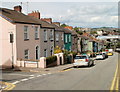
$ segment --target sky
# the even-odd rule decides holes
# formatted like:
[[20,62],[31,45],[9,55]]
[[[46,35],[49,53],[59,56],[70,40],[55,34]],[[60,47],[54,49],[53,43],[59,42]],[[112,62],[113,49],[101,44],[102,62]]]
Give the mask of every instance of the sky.
[[[83,0],[74,0],[74,3],[73,0],[68,0],[64,1],[62,0],[60,1],[56,0],[56,3],[55,0],[49,0],[49,3],[48,0],[44,0],[44,3],[43,0],[29,0],[27,5],[27,2],[23,2],[22,5],[23,9],[22,12],[26,14],[31,12],[34,11],[38,10],[40,12],[41,16],[41,18],[52,18],[54,22],[59,22],[64,23],[71,26],[76,27],[94,28],[103,27],[118,27],[118,0],[101,0],[101,2],[97,0],[93,0],[88,2],[88,0],[84,0],[84,3]],[[22,0],[16,0],[18,1],[20,2],[14,2],[12,1],[17,1],[15,0],[9,0],[9,2],[6,0],[4,0],[4,3],[2,0],[2,5],[1,3],[0,7],[5,8],[13,9],[14,6],[19,5],[21,4],[19,3],[23,1]],[[27,6],[28,4],[28,8]]]

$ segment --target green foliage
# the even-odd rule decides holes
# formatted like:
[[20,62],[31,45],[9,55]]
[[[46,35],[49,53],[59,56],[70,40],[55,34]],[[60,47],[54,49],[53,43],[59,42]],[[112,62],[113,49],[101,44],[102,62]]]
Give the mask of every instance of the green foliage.
[[71,53],[71,52],[67,50],[63,50],[64,56],[69,56],[67,55]]
[[74,59],[77,54],[77,52],[71,52],[73,55],[73,57]]
[[82,35],[84,33],[81,31],[75,31],[79,34]]
[[57,61],[57,56],[53,56],[49,57],[46,57],[46,64],[48,65]]
[[65,27],[69,25],[63,24],[62,23],[61,27]]
[[59,46],[55,46],[57,47],[54,49],[54,54],[61,53],[62,51],[60,47]]
[[79,31],[79,28],[77,27],[74,28],[75,31]]
[[97,34],[97,32],[95,31],[90,31],[90,34]]
[[116,47],[120,48],[120,42],[118,42],[116,46]]

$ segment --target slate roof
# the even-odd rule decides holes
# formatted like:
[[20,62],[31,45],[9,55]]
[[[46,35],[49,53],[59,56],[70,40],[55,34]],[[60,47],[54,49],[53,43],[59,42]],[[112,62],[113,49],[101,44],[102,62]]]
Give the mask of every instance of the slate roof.
[[0,16],[1,16],[9,21],[13,23],[19,23],[28,24],[32,24],[41,25],[41,27],[49,28],[53,28],[55,27],[50,24],[46,22],[36,18],[29,16],[17,11],[9,9],[4,8],[0,8]]
[[71,34],[71,30],[70,30],[66,28],[60,27],[64,32],[64,33],[69,34]]

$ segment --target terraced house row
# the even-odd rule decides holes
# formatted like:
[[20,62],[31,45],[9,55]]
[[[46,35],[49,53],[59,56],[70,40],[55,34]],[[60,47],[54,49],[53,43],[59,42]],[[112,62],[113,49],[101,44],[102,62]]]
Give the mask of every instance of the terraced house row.
[[[59,22],[53,22],[51,18],[42,18],[40,17],[40,13],[37,11],[30,13],[27,15],[23,14],[22,11],[22,7],[20,6],[16,6],[15,5],[14,10],[4,8],[0,8],[0,18],[1,22],[0,29],[1,27],[0,36],[0,44],[2,44],[0,48],[0,52],[2,52],[0,55],[0,61],[0,66],[7,67],[12,66],[13,63],[16,64],[16,61],[21,60],[28,60],[35,61],[40,59],[40,57],[48,57],[54,55],[54,50],[56,47],[60,47],[60,49],[65,50],[76,52],[86,51],[89,50],[93,50],[93,45],[90,49],[86,48],[89,47],[87,42],[83,41],[88,39],[87,36],[84,35],[84,37],[81,36],[76,33],[73,29],[68,27],[65,28],[61,27]],[[99,49],[103,48],[103,44],[102,43],[100,48],[99,46]],[[95,39],[93,42],[97,43],[96,42]]]

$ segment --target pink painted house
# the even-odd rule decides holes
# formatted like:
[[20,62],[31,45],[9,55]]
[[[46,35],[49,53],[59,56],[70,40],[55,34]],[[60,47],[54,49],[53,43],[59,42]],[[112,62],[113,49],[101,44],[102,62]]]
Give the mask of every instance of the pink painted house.
[[[26,60],[35,61],[39,60],[40,57],[47,56],[45,57],[50,56],[53,54],[54,46],[54,39],[50,40],[47,39],[49,39],[48,36],[52,31],[54,36],[54,28],[47,23],[42,21],[39,21],[40,16],[36,16],[38,17],[38,19],[34,18],[31,17],[22,13],[22,8],[21,6],[17,6],[13,8],[15,9],[13,10],[12,10],[4,8],[0,8],[0,29],[1,27],[0,36],[0,52],[3,52],[1,53],[0,54],[0,66],[5,67],[12,67],[12,65],[16,66],[16,61],[19,60]],[[39,13],[37,12],[35,13],[39,15]],[[52,48],[52,53],[51,51]]]

